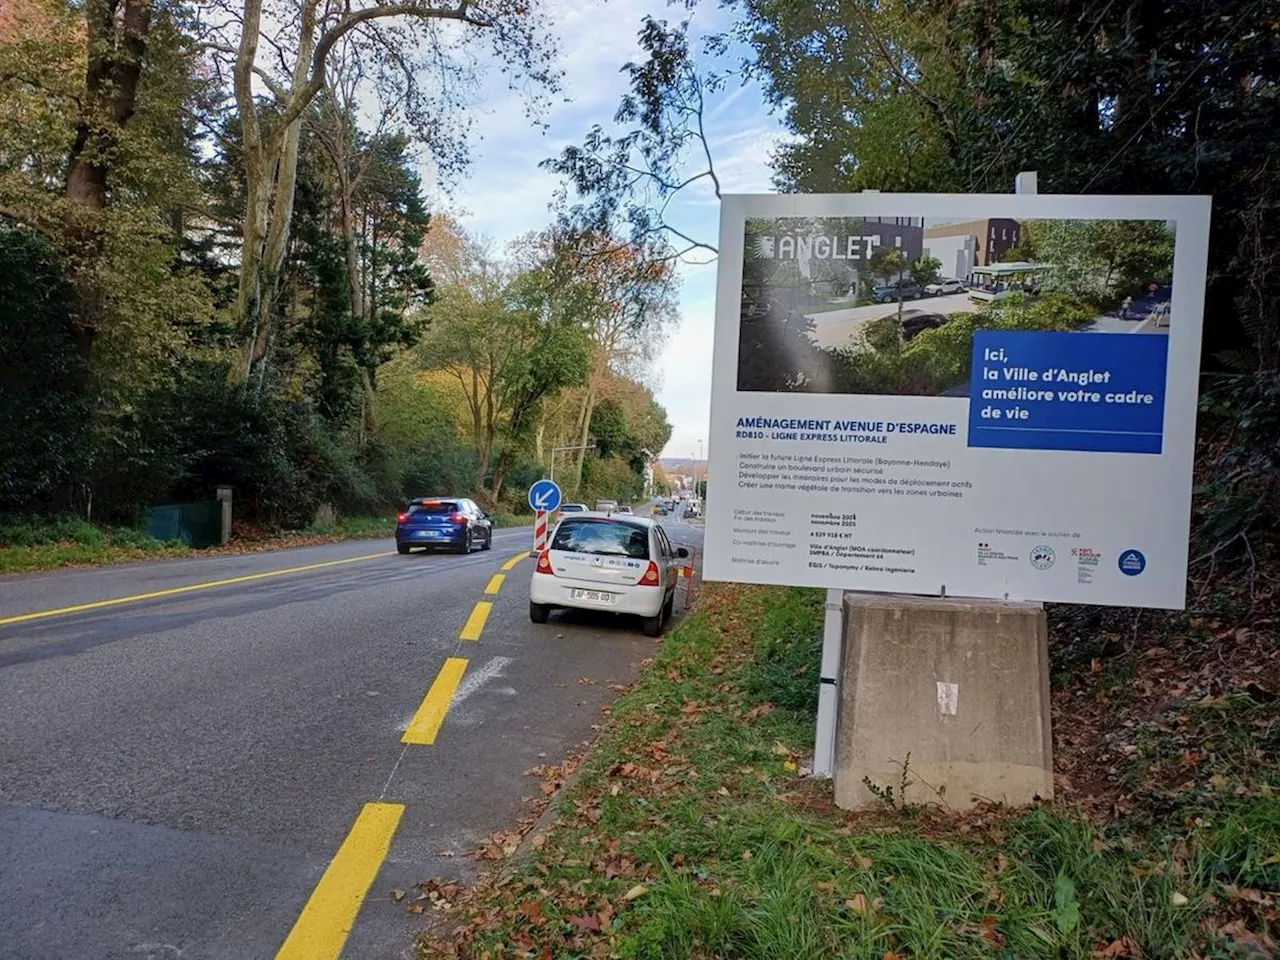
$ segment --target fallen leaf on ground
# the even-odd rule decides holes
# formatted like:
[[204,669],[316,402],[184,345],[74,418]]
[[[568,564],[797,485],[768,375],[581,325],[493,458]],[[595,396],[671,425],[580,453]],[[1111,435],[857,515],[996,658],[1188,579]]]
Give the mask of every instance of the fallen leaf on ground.
[[390,891],[391,898],[396,902],[400,902],[405,896],[405,890],[396,888]]
[[1115,941],[1107,945],[1095,948],[1091,954],[1095,957],[1134,957],[1135,944],[1130,938],[1126,937]]
[[634,900],[648,892],[648,888],[643,884],[638,884],[629,889],[623,898],[628,901]]
[[596,916],[589,914],[569,917],[568,922],[576,926],[584,932],[598,932],[602,929],[599,921]]
[[856,913],[862,915],[866,915],[869,910],[869,904],[864,894],[858,893],[844,902],[848,907]]
[[543,917],[541,901],[525,901],[520,906],[521,911],[530,923],[538,923]]

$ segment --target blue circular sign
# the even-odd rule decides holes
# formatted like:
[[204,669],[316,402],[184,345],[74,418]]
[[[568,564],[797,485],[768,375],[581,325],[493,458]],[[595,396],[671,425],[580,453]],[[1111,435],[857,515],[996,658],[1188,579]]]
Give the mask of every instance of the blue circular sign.
[[1125,576],[1138,576],[1145,570],[1146,564],[1145,555],[1140,551],[1133,548],[1120,553],[1118,564],[1119,569]]
[[541,479],[532,484],[528,492],[528,501],[531,508],[537,511],[552,511],[557,509],[561,501],[561,490],[553,480]]

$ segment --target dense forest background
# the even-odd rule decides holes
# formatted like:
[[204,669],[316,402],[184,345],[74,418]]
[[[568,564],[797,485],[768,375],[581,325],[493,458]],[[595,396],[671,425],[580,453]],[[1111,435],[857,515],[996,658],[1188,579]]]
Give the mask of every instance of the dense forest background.
[[[683,4],[639,27],[642,56],[622,68],[631,88],[613,117],[544,165],[565,179],[556,223],[500,252],[465,234],[430,197],[466,175],[470,99],[484,70],[505,72],[534,117],[561,92],[550,9],[516,0],[437,5],[245,0],[8,0],[0,12],[0,511],[126,518],[154,499],[206,495],[213,484],[232,483],[243,507],[267,522],[300,523],[322,502],[362,511],[426,489],[469,489],[496,508],[565,447],[596,440],[595,451],[561,453],[555,472],[576,496],[628,495],[671,429],[647,386],[656,347],[674,317],[678,253],[715,251],[712,237],[688,236],[664,219],[676,192],[721,189],[706,118],[712,98],[741,82],[756,83],[791,134],[772,157],[778,189],[1008,192],[1017,171],[1037,170],[1041,193],[1205,193],[1213,196],[1201,416],[1204,456],[1196,510],[1200,554],[1248,559],[1280,505],[1280,220],[1277,216],[1280,151],[1280,28],[1274,3],[1239,1],[887,0],[731,0],[723,32],[696,40]],[[712,73],[705,65],[738,60],[741,69]]]
[[[677,276],[656,251],[597,229],[562,223],[496,251],[466,232],[431,199],[466,170],[468,93],[482,70],[503,68],[527,90],[531,115],[558,89],[554,45],[537,9],[507,1],[412,10],[374,5],[157,0],[10,0],[0,6],[0,494],[0,517],[68,514],[110,523],[135,523],[147,503],[211,498],[216,485],[233,487],[237,517],[268,526],[306,527],[322,505],[346,514],[382,513],[415,494],[473,494],[493,510],[516,510],[530,481],[548,471],[555,446],[596,445],[557,455],[557,473],[574,497],[635,498],[672,429],[648,386],[655,350],[674,315]],[[423,168],[435,170],[440,182],[423,183]]]

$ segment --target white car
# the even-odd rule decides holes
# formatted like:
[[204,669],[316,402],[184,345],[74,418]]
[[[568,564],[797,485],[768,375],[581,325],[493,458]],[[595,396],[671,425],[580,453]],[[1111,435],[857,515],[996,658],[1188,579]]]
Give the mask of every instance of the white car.
[[967,288],[962,282],[956,279],[941,279],[925,286],[924,290],[927,295],[933,296],[962,293],[966,292]]
[[563,518],[558,523],[545,550],[536,556],[530,587],[530,619],[536,623],[546,623],[553,608],[576,608],[643,617],[643,632],[652,638],[660,635],[672,613],[680,560],[689,556],[685,547],[674,548],[662,526],[649,518],[586,513]]

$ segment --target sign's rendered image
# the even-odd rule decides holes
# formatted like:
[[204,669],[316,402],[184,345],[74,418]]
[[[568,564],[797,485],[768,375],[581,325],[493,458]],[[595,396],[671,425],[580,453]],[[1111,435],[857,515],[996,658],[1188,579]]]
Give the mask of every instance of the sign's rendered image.
[[847,194],[724,197],[716,312],[705,576],[709,579],[889,592],[1175,608],[1184,606],[1209,207],[1204,197]]

